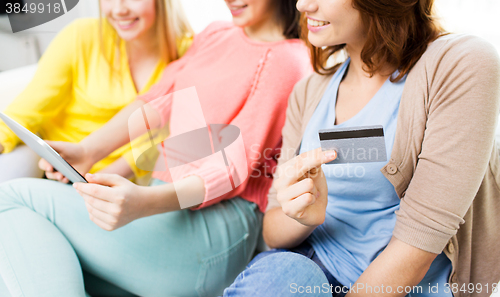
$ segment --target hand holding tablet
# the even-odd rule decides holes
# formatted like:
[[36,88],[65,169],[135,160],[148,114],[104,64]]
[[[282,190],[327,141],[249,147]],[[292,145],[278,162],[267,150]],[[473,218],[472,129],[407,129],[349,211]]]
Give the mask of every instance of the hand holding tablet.
[[44,159],[73,183],[80,182],[87,183],[87,180],[49,145],[46,142],[0,111],[0,117],[13,132],[28,146],[35,151],[38,155]]

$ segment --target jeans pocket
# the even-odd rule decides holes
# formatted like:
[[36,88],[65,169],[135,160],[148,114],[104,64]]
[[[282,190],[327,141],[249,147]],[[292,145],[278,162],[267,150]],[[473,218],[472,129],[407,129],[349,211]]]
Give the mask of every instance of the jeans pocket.
[[218,296],[222,295],[223,290],[231,284],[240,272],[244,270],[249,258],[247,245],[248,245],[249,232],[247,233],[241,238],[224,251],[204,259],[202,261],[196,285],[196,290],[200,297],[213,296]]

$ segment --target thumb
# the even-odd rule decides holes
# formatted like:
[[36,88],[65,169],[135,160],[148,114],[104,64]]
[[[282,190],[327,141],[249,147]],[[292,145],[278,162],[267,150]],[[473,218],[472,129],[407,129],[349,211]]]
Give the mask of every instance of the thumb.
[[322,163],[324,164],[332,161],[336,159],[337,157],[337,152],[334,150],[327,150],[322,152]]
[[63,153],[65,150],[67,143],[62,141],[52,141],[46,140],[45,142],[49,145],[55,150],[59,153]]
[[127,180],[119,175],[115,174],[99,173],[94,174],[86,173],[85,177],[89,183],[93,183],[111,187],[123,184],[123,182]]
[[44,171],[52,172],[53,170],[53,166],[44,159],[42,157],[39,161],[39,168]]
[[[321,151],[321,164],[324,164],[332,161],[336,159],[337,157],[337,152],[334,150],[328,150],[326,151]],[[315,180],[320,177],[322,176],[323,172],[321,166],[320,166],[313,168],[308,172],[307,176]]]

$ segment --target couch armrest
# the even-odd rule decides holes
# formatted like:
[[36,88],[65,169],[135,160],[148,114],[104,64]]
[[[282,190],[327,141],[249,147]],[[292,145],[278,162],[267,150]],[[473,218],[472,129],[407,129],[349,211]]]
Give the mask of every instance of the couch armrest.
[[3,111],[8,104],[21,93],[24,89],[29,83],[33,77],[37,67],[37,63],[32,65],[26,66],[2,72],[0,72],[0,111]]

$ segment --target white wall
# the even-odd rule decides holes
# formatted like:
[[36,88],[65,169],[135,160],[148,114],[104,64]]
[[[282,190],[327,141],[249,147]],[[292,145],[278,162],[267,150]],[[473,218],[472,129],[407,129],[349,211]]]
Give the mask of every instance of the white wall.
[[47,47],[58,32],[73,20],[79,17],[83,17],[98,16],[98,4],[97,0],[81,0],[76,7],[60,17],[54,20],[31,29],[16,33],[12,33],[7,16],[0,17],[0,71],[11,69],[31,64],[36,63],[38,57]]
[[223,0],[182,0],[183,6],[193,28],[197,33],[203,30],[207,25],[213,21],[218,20],[224,20],[231,21],[232,18],[230,13]]
[[452,32],[473,34],[481,37],[492,43],[500,54],[500,0],[436,0],[436,8],[438,13],[441,17],[441,21],[446,29]]

